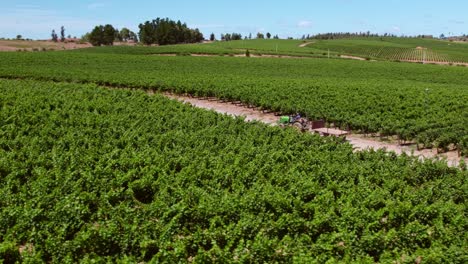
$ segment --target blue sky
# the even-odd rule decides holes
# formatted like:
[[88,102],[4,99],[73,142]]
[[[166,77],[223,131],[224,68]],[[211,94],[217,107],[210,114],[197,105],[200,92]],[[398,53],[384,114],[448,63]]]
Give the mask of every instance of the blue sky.
[[399,35],[433,34],[437,36],[441,34],[450,35],[468,34],[468,1],[460,0],[338,0],[319,1],[293,0],[286,1],[240,0],[231,1],[211,0],[135,1],[87,0],[83,1],[35,0],[5,0],[0,5],[0,37],[14,38],[19,34],[26,38],[41,39],[49,38],[52,29],[59,31],[61,25],[65,26],[67,35],[80,36],[99,24],[112,24],[118,28],[127,27],[137,32],[139,23],[158,17],[167,17],[185,22],[191,27],[198,27],[207,38],[212,31],[217,35],[228,32],[238,32],[244,35],[258,32],[278,34],[282,37],[299,37],[305,34],[314,34],[322,32],[349,32],[369,31],[379,33],[391,33]]

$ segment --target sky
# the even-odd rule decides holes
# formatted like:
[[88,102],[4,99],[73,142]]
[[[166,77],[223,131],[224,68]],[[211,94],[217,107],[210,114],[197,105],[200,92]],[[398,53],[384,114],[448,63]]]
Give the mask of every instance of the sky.
[[60,27],[65,26],[65,34],[79,37],[90,31],[97,25],[111,24],[117,28],[127,27],[137,33],[139,24],[159,17],[182,21],[192,28],[199,28],[206,38],[213,32],[218,38],[221,33],[240,33],[244,35],[269,32],[274,35],[278,34],[281,38],[292,37],[297,38],[303,35],[330,32],[355,32],[390,33],[398,35],[415,35],[426,34],[438,36],[442,33],[446,36],[468,34],[468,1],[464,0],[322,0],[291,0],[285,1],[241,0],[230,1],[216,0],[174,0],[170,1],[148,0],[123,1],[119,0],[77,0],[73,1],[53,0],[1,0],[0,9],[0,37],[13,38],[21,34],[23,38],[40,39],[49,39],[53,28],[60,33]]

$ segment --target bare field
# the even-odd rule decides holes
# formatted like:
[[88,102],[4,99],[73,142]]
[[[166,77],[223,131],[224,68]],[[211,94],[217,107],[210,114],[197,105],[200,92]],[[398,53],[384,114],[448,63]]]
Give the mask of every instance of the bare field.
[[31,51],[35,49],[40,50],[66,50],[83,48],[87,48],[93,46],[88,43],[82,44],[74,42],[64,42],[42,41],[37,41],[15,40],[0,40],[0,51],[15,51],[22,50]]
[[[87,48],[92,47],[90,43],[66,42],[56,42],[44,40],[34,40],[30,41],[24,40],[0,40],[0,51],[24,51],[43,50],[41,51],[48,50],[67,50]],[[113,44],[116,46],[134,46],[136,43],[117,42]]]

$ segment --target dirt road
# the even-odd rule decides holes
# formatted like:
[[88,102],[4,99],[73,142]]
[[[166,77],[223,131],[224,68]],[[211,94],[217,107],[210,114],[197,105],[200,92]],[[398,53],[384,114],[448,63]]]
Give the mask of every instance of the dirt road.
[[299,47],[305,47],[309,45],[315,43],[313,42],[306,42],[301,44],[300,43]]
[[[393,151],[398,154],[407,153],[405,154],[417,156],[421,159],[432,158],[446,159],[448,166],[456,167],[459,165],[460,159],[457,152],[453,151],[442,154],[437,154],[435,150],[417,150],[412,146],[402,146],[397,144],[381,142],[375,139],[365,137],[359,134],[351,134],[346,137],[348,142],[354,146],[355,151],[370,149],[385,149],[389,151]],[[213,110],[217,112],[234,116],[244,116],[246,121],[251,121],[255,120],[272,125],[276,125],[279,118],[272,113],[264,113],[261,111],[237,105],[227,102],[222,102],[215,100],[203,100],[196,98],[166,93],[164,95],[170,98],[178,100],[190,104],[195,107]],[[468,164],[468,159],[464,159]]]

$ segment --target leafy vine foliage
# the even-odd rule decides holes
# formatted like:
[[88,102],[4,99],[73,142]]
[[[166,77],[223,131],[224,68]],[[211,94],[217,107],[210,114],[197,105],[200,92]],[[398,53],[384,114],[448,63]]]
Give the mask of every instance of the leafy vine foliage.
[[[382,62],[375,63],[335,60],[254,59],[221,57],[202,58],[186,56],[166,57],[125,54],[131,48],[135,48],[134,52],[154,51],[160,49],[127,47],[123,49],[101,48],[78,52],[42,53],[0,53],[0,77],[15,78],[27,78],[100,84],[110,86],[165,90],[202,96],[212,96],[228,100],[237,100],[266,109],[287,113],[299,112],[311,119],[323,119],[338,126],[369,134],[378,134],[382,136],[397,136],[399,140],[417,142],[422,148],[437,148],[442,151],[457,149],[464,156],[468,156],[468,76],[466,68]],[[180,46],[162,47],[162,51],[170,53],[171,49],[181,52],[192,46]],[[207,49],[202,45],[196,45],[197,49]]]
[[285,130],[197,109],[159,96],[149,96],[140,91],[112,90],[84,84],[70,84],[22,80],[0,80],[0,229],[0,259],[5,262],[26,261],[53,262],[104,261],[148,262],[252,262],[368,262],[414,261],[422,256],[425,261],[463,263],[466,258],[466,207],[467,173],[447,166],[441,162],[420,162],[412,158],[379,151],[353,153],[351,145],[340,144],[333,139],[300,134],[290,128]]

